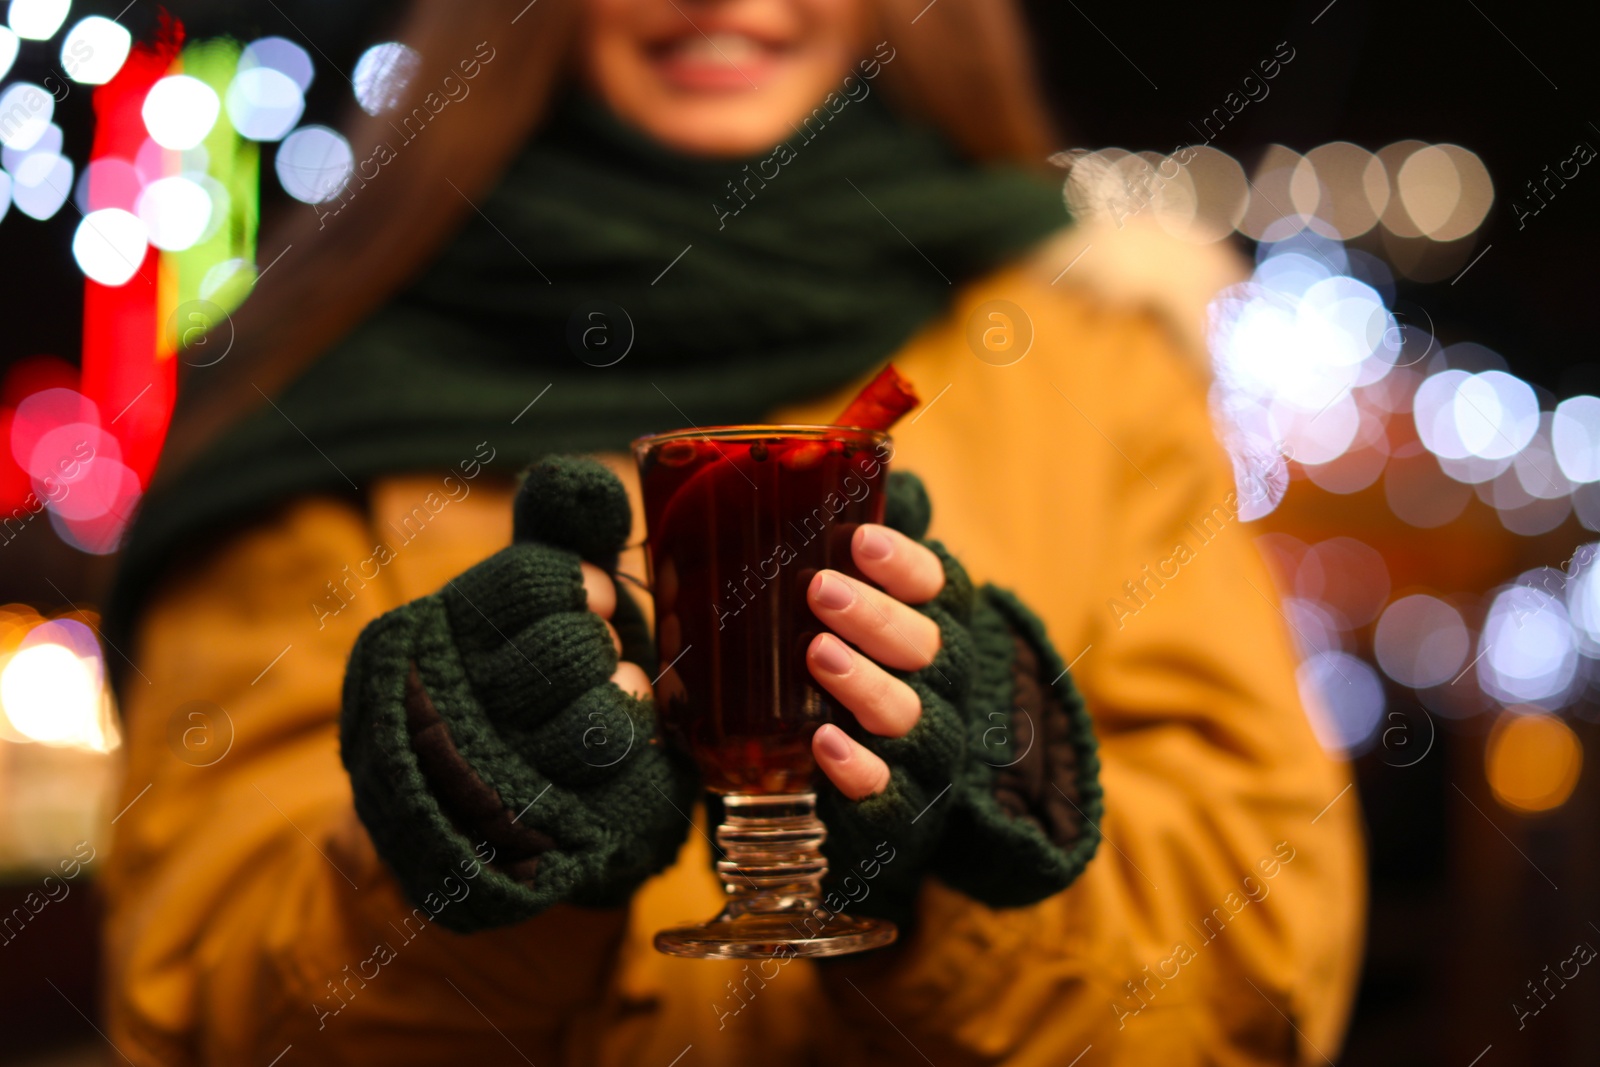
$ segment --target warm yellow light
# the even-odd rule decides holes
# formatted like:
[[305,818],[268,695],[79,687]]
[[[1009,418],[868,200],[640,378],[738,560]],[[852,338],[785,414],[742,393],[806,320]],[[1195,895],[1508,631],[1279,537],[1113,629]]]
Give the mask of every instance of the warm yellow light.
[[22,648],[10,657],[0,674],[0,710],[17,733],[30,740],[51,744],[77,745],[104,751],[111,747],[106,726],[106,699],[102,690],[98,667],[62,645],[45,642]]
[[1387,205],[1389,194],[1388,180],[1381,161],[1368,150],[1348,142],[1333,142],[1312,149],[1296,166],[1296,173],[1290,185],[1313,180],[1319,187],[1319,197],[1313,208],[1317,216],[1329,223],[1341,239],[1349,241],[1369,231]]
[[1375,198],[1372,205],[1377,212],[1384,227],[1395,236],[1405,238],[1416,238],[1424,236],[1424,232],[1418,227],[1399,193],[1399,176],[1403,167],[1412,155],[1429,147],[1425,142],[1414,140],[1404,140],[1382,147],[1375,154],[1382,166],[1390,184],[1389,194],[1380,207]]
[[1517,707],[1502,712],[1491,731],[1485,755],[1486,771],[1490,787],[1499,803],[1512,811],[1535,813],[1554,809],[1566,802],[1574,790],[1582,768],[1582,743],[1558,716],[1536,709]]
[[1303,158],[1299,153],[1280,144],[1270,144],[1263,152],[1251,180],[1251,199],[1238,224],[1239,232],[1257,241],[1278,241],[1300,231],[1318,204],[1319,190],[1314,167],[1301,167]]
[[1455,144],[1441,144],[1434,147],[1450,159],[1454,170],[1459,191],[1452,213],[1428,235],[1435,241],[1456,241],[1469,235],[1480,227],[1494,201],[1493,184],[1486,167],[1476,153]]

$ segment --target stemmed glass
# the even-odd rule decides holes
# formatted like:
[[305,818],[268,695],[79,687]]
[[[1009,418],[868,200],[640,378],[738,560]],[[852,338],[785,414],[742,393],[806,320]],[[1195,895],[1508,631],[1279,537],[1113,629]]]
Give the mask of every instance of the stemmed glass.
[[716,866],[727,895],[723,912],[707,922],[661,931],[654,939],[660,952],[698,958],[755,958],[840,955],[885,945],[896,939],[896,927],[885,920],[847,915],[824,906],[821,885],[828,868],[820,850],[828,832],[816,813],[811,737],[819,726],[837,717],[835,702],[811,680],[804,655],[821,626],[806,604],[806,588],[819,569],[830,568],[860,577],[851,560],[850,539],[861,522],[882,522],[891,439],[880,431],[833,426],[743,425],[662,433],[634,441],[648,527],[647,556],[660,661],[666,667],[654,689],[665,733],[694,757],[708,791],[720,795],[725,816],[715,836],[724,854]]

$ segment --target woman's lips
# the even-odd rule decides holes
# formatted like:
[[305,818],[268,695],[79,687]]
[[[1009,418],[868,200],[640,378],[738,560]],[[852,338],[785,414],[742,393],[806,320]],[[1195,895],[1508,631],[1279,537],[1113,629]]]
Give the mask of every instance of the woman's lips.
[[686,35],[651,50],[651,60],[660,77],[673,88],[695,92],[747,91],[765,84],[783,60],[788,50],[743,33],[721,31]]

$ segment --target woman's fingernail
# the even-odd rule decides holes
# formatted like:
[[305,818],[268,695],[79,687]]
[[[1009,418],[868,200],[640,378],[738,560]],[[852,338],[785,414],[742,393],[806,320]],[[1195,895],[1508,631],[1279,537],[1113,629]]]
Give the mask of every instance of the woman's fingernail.
[[830,634],[824,634],[816,644],[814,651],[816,661],[822,669],[832,674],[841,675],[848,673],[852,665],[850,652],[841,640]]
[[816,733],[816,743],[822,754],[833,761],[840,762],[848,761],[851,755],[848,739],[839,728],[830,724],[824,724]]
[[825,573],[819,573],[816,580],[814,596],[818,604],[827,609],[838,610],[849,606],[854,599],[853,590],[840,578],[830,576]]
[[891,538],[881,530],[872,526],[862,526],[855,554],[863,559],[877,561],[886,559],[892,554],[894,546]]

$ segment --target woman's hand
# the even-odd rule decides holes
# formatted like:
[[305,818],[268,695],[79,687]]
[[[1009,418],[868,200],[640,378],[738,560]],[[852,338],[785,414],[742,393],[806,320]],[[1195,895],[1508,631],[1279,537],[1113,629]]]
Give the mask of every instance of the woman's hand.
[[[588,610],[600,616],[605,621],[612,641],[620,656],[623,651],[622,640],[610,622],[616,609],[617,597],[614,581],[604,570],[586,561],[580,564]],[[637,663],[621,659],[616,670],[609,679],[625,692],[637,698],[648,699],[652,697],[652,686],[647,674]]]
[[[906,735],[922,717],[922,703],[913,688],[884,669],[915,671],[931,665],[942,644],[938,624],[912,607],[933,599],[943,587],[945,575],[939,559],[929,548],[884,525],[863,524],[850,542],[855,565],[877,588],[832,570],[821,570],[809,585],[806,598],[814,614],[829,630],[811,641],[806,660],[813,678],[855,715],[862,728],[875,735],[894,739]],[[883,791],[890,781],[890,769],[884,761],[834,725],[821,726],[813,737],[813,752],[819,766],[845,797],[856,801]]]

